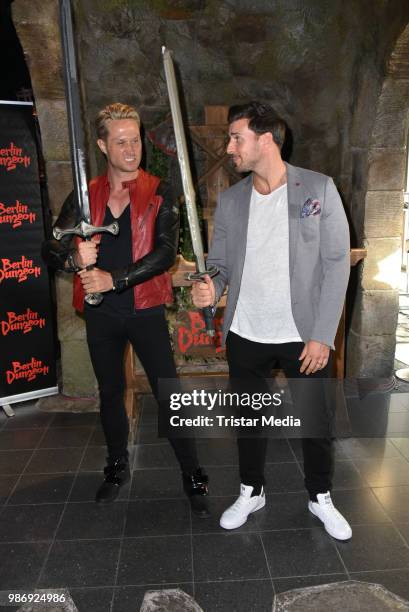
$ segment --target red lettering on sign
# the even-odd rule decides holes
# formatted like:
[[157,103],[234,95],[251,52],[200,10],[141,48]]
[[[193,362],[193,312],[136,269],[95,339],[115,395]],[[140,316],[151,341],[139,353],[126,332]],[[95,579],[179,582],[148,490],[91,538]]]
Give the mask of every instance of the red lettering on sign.
[[31,158],[23,153],[23,149],[16,146],[12,141],[8,147],[0,148],[0,167],[5,167],[7,171],[11,171],[16,169],[17,165],[21,165],[27,168],[31,163]]
[[36,327],[40,328],[40,329],[45,327],[46,321],[45,317],[40,317],[38,312],[33,311],[28,307],[25,313],[18,314],[12,311],[7,312],[7,318],[1,321],[0,329],[3,336],[7,335],[11,332],[21,332],[24,334],[31,332]]
[[213,346],[215,347],[215,352],[218,353],[222,351],[221,342],[221,338],[222,334],[221,329],[222,323],[222,319],[216,316],[214,320],[215,330],[215,336],[213,337],[209,336],[206,332],[204,320],[201,314],[196,311],[188,311],[188,325],[180,324],[179,325],[177,333],[177,342],[179,351],[184,354],[193,347],[201,348]]
[[45,364],[40,360],[38,360],[33,357],[28,363],[22,363],[18,361],[13,361],[10,369],[6,371],[6,379],[8,385],[12,384],[16,380],[25,380],[30,381],[35,380],[37,376],[49,374],[49,366]]
[[6,258],[1,258],[0,279],[0,283],[6,280],[14,279],[18,282],[24,282],[31,276],[38,278],[41,273],[41,267],[33,265],[33,260],[27,258],[23,255],[21,259],[22,260],[12,261]]
[[23,222],[33,224],[36,220],[36,213],[29,211],[29,207],[23,204],[17,199],[15,205],[10,205],[8,206],[0,201],[0,224],[9,224],[14,230],[18,227],[22,226]]

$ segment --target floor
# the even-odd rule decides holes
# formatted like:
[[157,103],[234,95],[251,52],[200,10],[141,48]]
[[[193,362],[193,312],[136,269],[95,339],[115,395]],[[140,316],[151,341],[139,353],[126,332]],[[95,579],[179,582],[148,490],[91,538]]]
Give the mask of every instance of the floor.
[[[15,405],[16,416],[10,420],[0,413],[0,591],[68,587],[79,612],[129,612],[138,610],[146,590],[157,587],[179,587],[193,595],[205,612],[270,611],[274,593],[302,586],[354,579],[380,583],[409,601],[409,438],[346,439],[336,442],[336,470],[333,499],[354,527],[351,542],[337,542],[326,534],[318,521],[307,512],[299,445],[296,440],[270,440],[266,470],[267,507],[249,518],[246,525],[232,533],[223,532],[218,525],[219,514],[238,494],[237,455],[233,440],[198,441],[200,457],[210,476],[212,519],[198,519],[191,515],[189,505],[182,492],[177,465],[167,441],[156,437],[156,411],[151,398],[146,397],[137,443],[131,453],[133,468],[132,480],[115,503],[102,508],[93,502],[95,491],[100,482],[105,453],[97,414],[55,414],[40,412],[30,403]],[[409,393],[392,394],[389,415],[409,416]],[[18,608],[0,607],[7,612]]]

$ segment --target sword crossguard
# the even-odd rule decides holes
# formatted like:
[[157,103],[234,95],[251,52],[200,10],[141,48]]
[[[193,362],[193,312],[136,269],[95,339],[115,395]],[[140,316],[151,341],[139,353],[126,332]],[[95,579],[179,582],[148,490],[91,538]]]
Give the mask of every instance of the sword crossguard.
[[110,224],[110,225],[98,227],[99,226],[94,226],[82,220],[78,225],[72,228],[62,229],[55,226],[53,230],[53,235],[56,240],[60,240],[63,236],[68,235],[76,235],[87,240],[95,234],[102,233],[109,233],[113,235],[118,235],[119,231],[119,225],[116,221]]
[[208,269],[202,272],[197,271],[195,272],[189,272],[185,274],[185,279],[189,281],[198,281],[203,279],[205,275],[207,275],[211,278],[217,275],[219,271],[217,267],[215,266],[210,266]]

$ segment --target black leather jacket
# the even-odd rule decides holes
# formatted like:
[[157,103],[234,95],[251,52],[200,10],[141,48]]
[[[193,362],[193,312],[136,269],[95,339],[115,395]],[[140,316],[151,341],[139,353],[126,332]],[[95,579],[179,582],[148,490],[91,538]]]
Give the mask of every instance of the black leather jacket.
[[[121,269],[111,272],[117,292],[143,282],[169,269],[174,263],[177,251],[179,230],[179,207],[170,187],[167,183],[161,182],[156,193],[164,198],[154,222],[154,249],[140,259]],[[64,270],[66,260],[69,254],[75,251],[72,245],[72,236],[64,236],[59,242],[54,238],[47,239],[42,246],[42,256],[47,265],[58,270]],[[62,229],[74,227],[81,219],[74,192],[71,192],[64,202],[60,213],[54,225]]]

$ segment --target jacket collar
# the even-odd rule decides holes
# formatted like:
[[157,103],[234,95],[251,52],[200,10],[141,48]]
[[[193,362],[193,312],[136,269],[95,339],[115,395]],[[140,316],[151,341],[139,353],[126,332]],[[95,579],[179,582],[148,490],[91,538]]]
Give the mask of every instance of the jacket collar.
[[[139,180],[143,181],[146,177],[146,172],[141,168],[139,168],[138,175],[133,179],[128,181],[124,181],[122,182],[122,186],[123,188],[127,188],[136,184]],[[110,187],[110,184],[107,171],[101,177],[101,182],[104,187]]]

